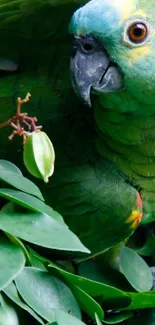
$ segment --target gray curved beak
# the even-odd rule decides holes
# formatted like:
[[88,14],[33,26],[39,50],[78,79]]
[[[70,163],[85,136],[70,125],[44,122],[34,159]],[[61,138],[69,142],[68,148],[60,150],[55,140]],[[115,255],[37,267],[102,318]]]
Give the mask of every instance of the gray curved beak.
[[96,39],[87,36],[81,39],[79,38],[75,39],[73,49],[73,53],[70,64],[72,85],[76,93],[87,105],[91,106],[91,91],[98,93],[105,93],[115,91],[122,88],[122,76],[117,67],[113,64],[111,62],[105,50],[101,46]]

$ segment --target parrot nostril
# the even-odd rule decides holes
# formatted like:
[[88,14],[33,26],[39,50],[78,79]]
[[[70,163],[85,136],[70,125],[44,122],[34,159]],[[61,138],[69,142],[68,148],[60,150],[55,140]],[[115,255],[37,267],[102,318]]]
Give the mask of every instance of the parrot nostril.
[[99,44],[98,40],[91,36],[86,35],[88,36],[82,37],[79,39],[79,46],[82,52],[86,54],[91,54],[93,53],[100,48],[100,44]]
[[87,52],[89,52],[93,50],[93,45],[89,43],[85,43],[84,45],[83,43],[83,49]]
[[79,37],[73,36],[73,50],[72,55],[74,56],[77,50],[79,50],[84,54],[88,54],[86,55],[92,54],[97,51],[101,49],[101,45],[99,41],[97,39],[90,35],[86,35],[88,36],[81,36]]

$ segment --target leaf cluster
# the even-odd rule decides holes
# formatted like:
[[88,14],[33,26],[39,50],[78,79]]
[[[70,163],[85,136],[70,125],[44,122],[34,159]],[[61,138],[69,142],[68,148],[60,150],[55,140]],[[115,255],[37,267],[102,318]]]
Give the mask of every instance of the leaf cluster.
[[111,248],[106,252],[95,258],[91,258],[91,253],[81,242],[76,235],[70,231],[64,221],[62,216],[45,203],[44,199],[38,187],[31,181],[24,177],[19,169],[11,163],[5,160],[0,160],[0,179],[1,183],[0,190],[1,203],[0,224],[0,324],[11,325],[25,324],[29,321],[33,324],[40,324],[56,325],[113,324],[131,325],[140,324],[153,325],[155,321],[155,294],[153,290],[153,282],[155,238],[152,230],[149,230],[146,240],[141,243],[140,239],[143,228],[139,228],[126,244],[122,243],[117,247]]

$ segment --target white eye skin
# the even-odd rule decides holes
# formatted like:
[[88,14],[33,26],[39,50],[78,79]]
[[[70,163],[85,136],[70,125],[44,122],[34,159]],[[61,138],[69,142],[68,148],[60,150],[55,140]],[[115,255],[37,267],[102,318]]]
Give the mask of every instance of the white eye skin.
[[128,22],[125,27],[125,29],[123,33],[123,41],[127,46],[132,48],[144,45],[148,39],[151,33],[152,29],[149,23],[146,21],[139,19],[133,21],[132,20],[128,21]]

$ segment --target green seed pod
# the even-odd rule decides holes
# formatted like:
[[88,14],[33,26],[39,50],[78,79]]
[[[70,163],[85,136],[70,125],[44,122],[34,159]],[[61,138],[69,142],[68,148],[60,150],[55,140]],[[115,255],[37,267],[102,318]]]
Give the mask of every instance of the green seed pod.
[[43,132],[39,130],[36,130],[31,133],[27,138],[24,147],[23,155],[24,163],[28,171],[34,176],[42,179],[47,183],[50,176],[52,176],[54,169],[55,154],[53,146],[48,136]]

